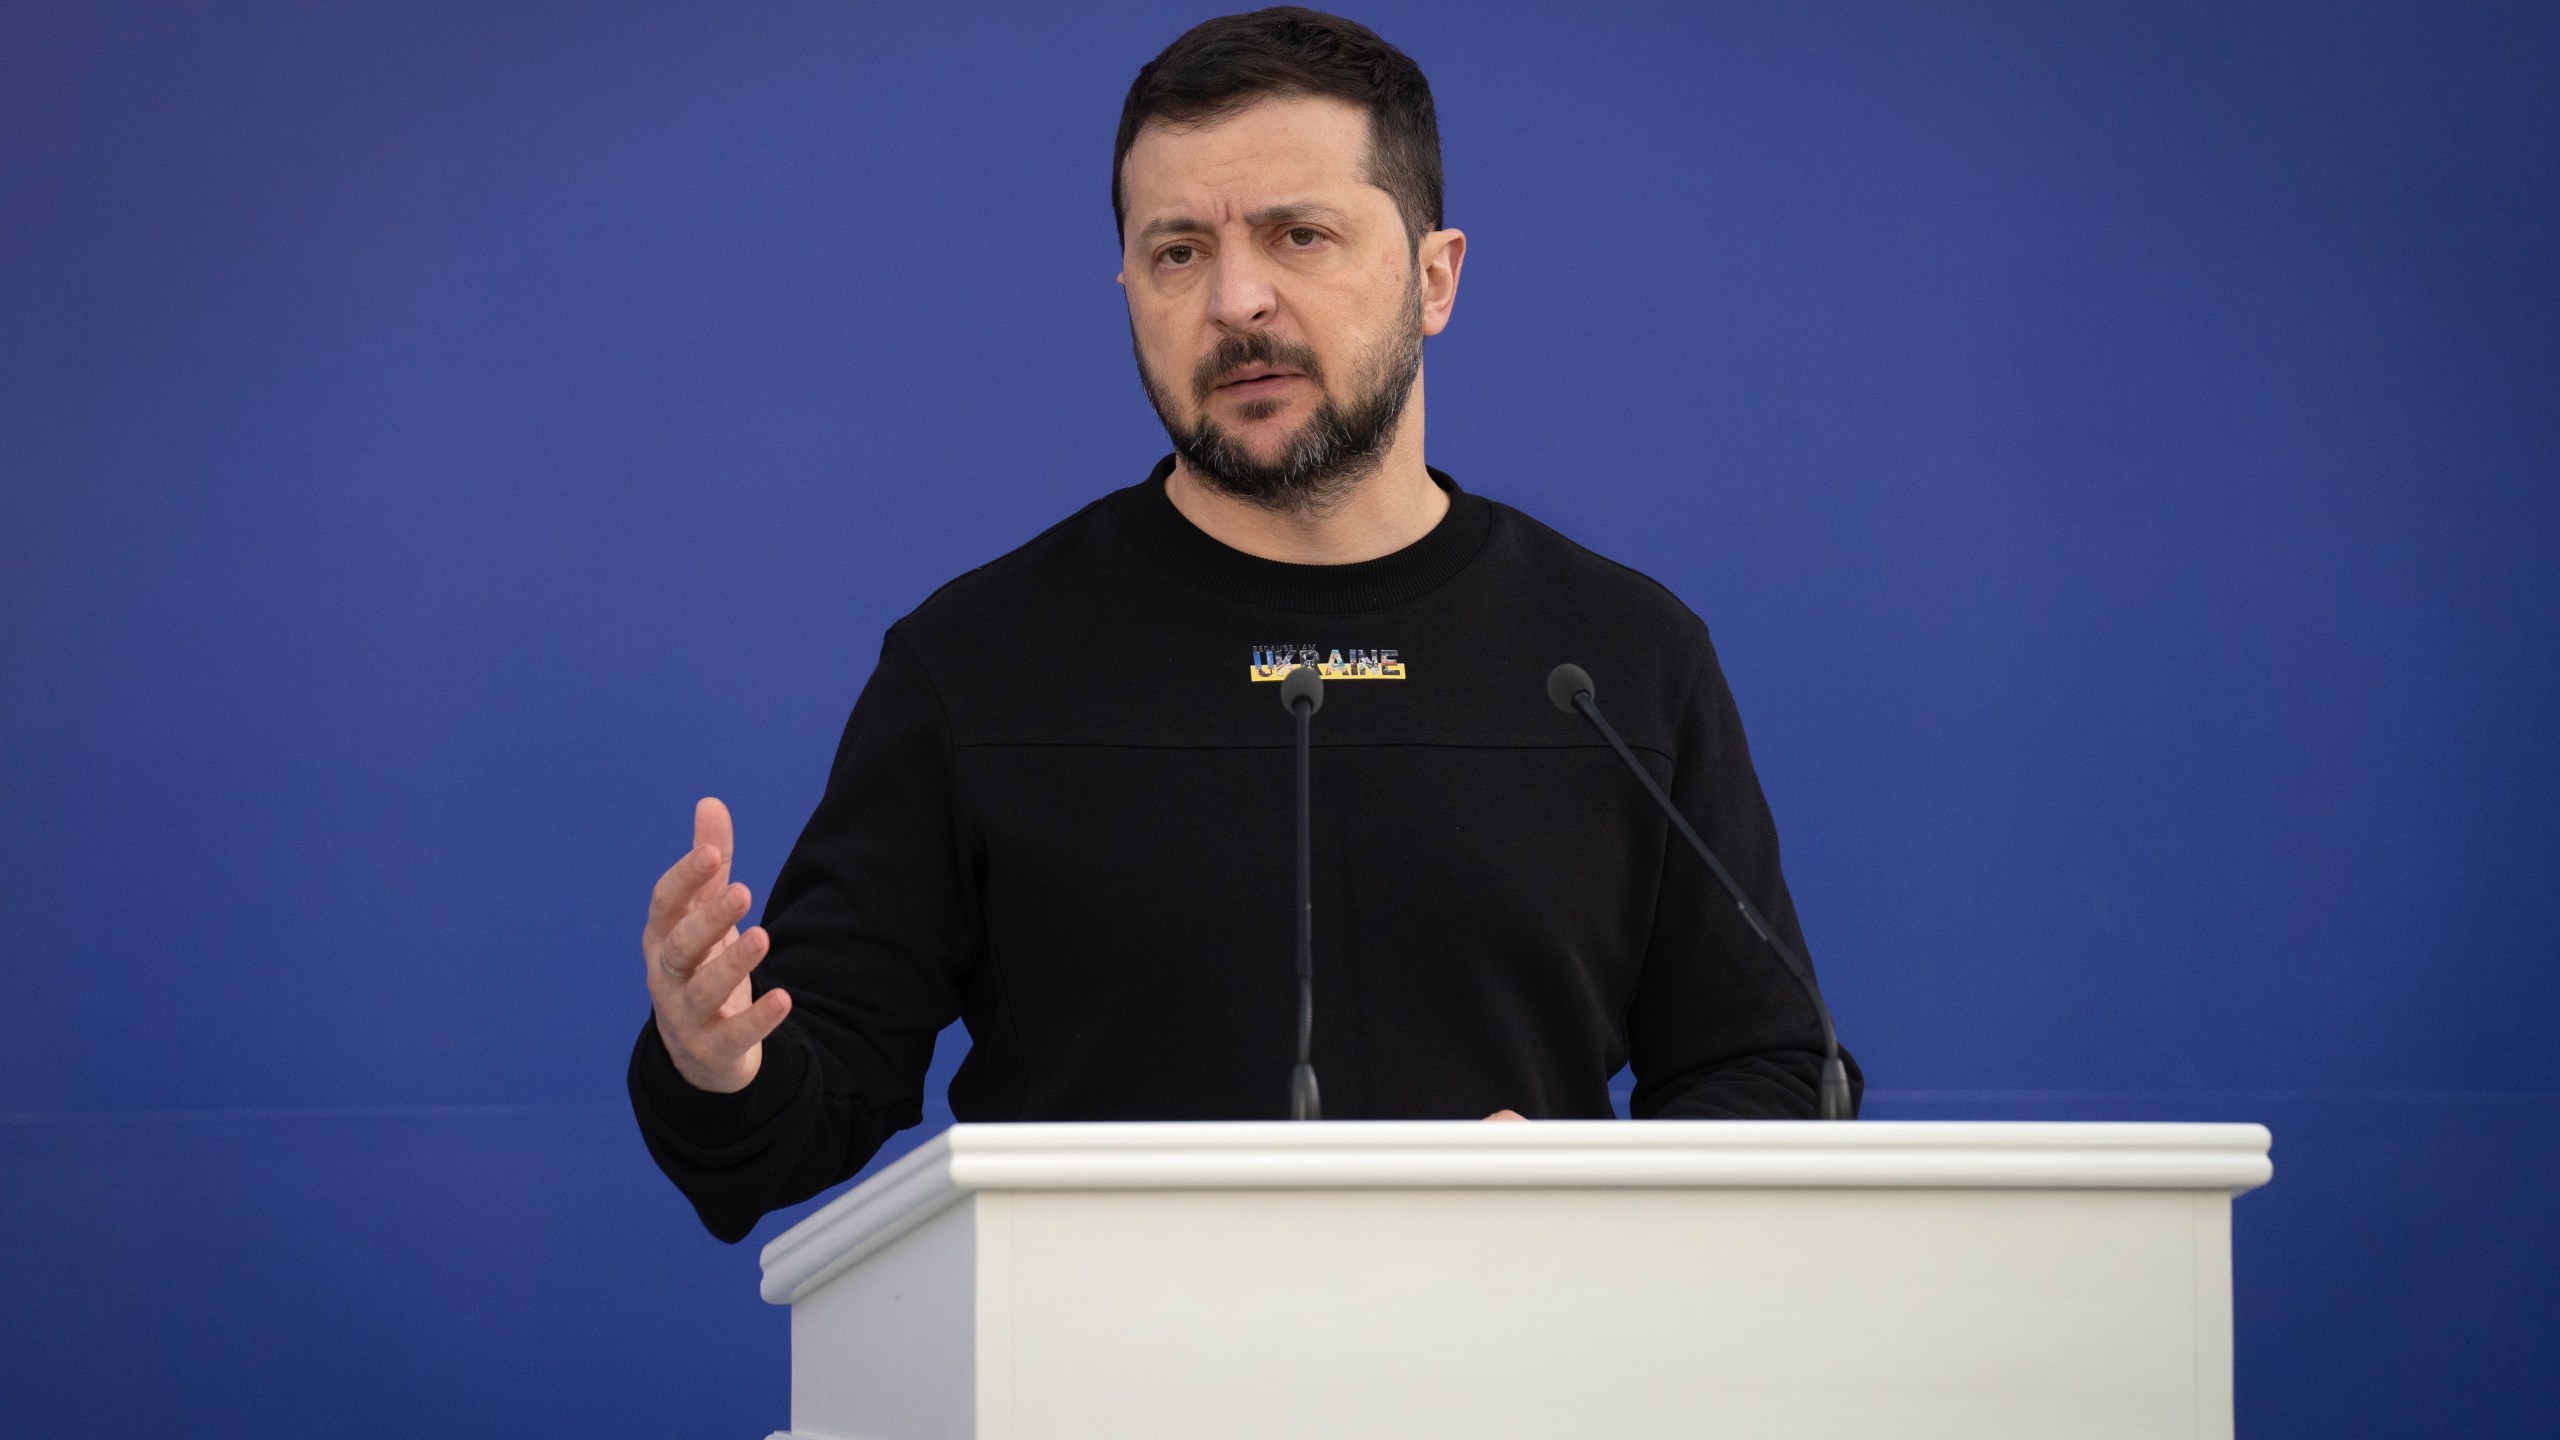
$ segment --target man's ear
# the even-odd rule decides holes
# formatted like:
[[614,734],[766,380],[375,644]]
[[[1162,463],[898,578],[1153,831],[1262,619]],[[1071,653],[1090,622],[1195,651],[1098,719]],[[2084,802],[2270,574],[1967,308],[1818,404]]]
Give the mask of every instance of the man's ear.
[[1447,327],[1453,309],[1466,247],[1466,236],[1452,227],[1432,232],[1422,238],[1416,256],[1422,295],[1422,330],[1425,336],[1437,336]]

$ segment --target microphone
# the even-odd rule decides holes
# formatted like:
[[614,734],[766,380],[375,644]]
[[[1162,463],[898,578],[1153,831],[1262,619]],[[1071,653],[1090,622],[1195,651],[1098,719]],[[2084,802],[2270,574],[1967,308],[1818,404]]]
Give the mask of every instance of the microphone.
[[1311,1059],[1313,1012],[1312,981],[1313,920],[1311,846],[1311,719],[1323,702],[1324,682],[1312,667],[1297,666],[1280,681],[1281,704],[1296,718],[1296,878],[1297,914],[1295,949],[1295,970],[1299,1005],[1296,1062],[1291,1075],[1291,1119],[1303,1121],[1321,1120],[1318,1083]]
[[1819,1094],[1820,1119],[1851,1120],[1852,1099],[1831,1016],[1809,964],[1782,939],[1596,707],[1594,684],[1587,672],[1574,664],[1556,666],[1547,678],[1547,696],[1558,709],[1586,717],[1682,837],[1707,866],[1758,937],[1776,953],[1812,1002],[1820,1023],[1825,1056]]

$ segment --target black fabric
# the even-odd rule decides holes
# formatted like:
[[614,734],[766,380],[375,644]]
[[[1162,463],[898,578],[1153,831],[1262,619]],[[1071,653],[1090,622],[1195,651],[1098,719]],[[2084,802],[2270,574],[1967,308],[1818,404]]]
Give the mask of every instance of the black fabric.
[[1316,1061],[1328,1118],[1609,1117],[1608,1077],[1631,1062],[1637,1117],[1812,1117],[1820,1035],[1810,1003],[1583,720],[1551,706],[1543,682],[1559,661],[1584,665],[1612,719],[1775,926],[1802,946],[1769,815],[1705,625],[1664,588],[1436,475],[1453,503],[1432,534],[1395,554],[1349,567],[1287,566],[1230,551],[1187,523],[1162,490],[1169,460],[1142,484],[1104,498],[1015,552],[952,582],[892,627],[845,730],[824,795],[765,903],[773,949],[753,983],[790,989],[795,1003],[753,1084],[732,1097],[693,1091],[645,1024],[629,1070],[634,1108],[652,1153],[718,1237],[741,1239],[761,1215],[849,1178],[895,1130],[917,1123],[936,1033],[960,1018],[973,1045],[949,1092],[960,1120],[1285,1119],[1294,1046],[1292,725],[1271,682],[1294,661],[1402,664],[1404,678],[1331,678],[1314,728]]
[[1478,555],[1490,531],[1493,507],[1482,498],[1464,493],[1445,473],[1430,472],[1451,501],[1448,513],[1429,535],[1401,550],[1369,561],[1337,566],[1296,565],[1255,557],[1225,546],[1187,521],[1165,496],[1164,481],[1173,465],[1169,456],[1144,483],[1122,497],[1116,512],[1133,540],[1164,568],[1186,583],[1250,605],[1295,614],[1344,614],[1384,609],[1420,598],[1453,578]]

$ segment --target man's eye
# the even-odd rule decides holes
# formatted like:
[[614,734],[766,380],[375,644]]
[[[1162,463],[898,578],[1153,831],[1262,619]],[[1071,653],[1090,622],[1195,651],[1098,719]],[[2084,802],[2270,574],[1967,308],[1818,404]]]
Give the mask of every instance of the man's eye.
[[1164,263],[1175,265],[1184,265],[1190,263],[1195,254],[1194,248],[1187,245],[1175,245],[1167,248],[1160,257]]
[[1294,227],[1286,232],[1286,237],[1290,244],[1303,248],[1317,242],[1320,237],[1318,232],[1309,227]]

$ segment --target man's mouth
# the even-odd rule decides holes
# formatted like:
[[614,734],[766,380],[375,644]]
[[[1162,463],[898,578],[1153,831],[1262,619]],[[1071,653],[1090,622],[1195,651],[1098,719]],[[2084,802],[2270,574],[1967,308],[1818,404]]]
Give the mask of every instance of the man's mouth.
[[1250,395],[1279,388],[1289,380],[1301,377],[1301,372],[1281,366],[1265,365],[1248,365],[1231,372],[1214,387],[1220,393]]

